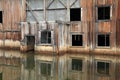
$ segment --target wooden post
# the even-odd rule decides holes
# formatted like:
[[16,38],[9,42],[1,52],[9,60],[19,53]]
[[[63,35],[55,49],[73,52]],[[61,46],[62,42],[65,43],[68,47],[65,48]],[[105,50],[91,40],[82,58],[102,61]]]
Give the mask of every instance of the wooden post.
[[44,19],[46,22],[46,0],[44,0]]

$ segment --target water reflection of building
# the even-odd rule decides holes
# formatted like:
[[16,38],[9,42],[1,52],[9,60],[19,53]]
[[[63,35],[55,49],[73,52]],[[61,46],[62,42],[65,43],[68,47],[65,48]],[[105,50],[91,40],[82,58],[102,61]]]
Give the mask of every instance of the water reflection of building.
[[18,51],[6,51],[0,50],[0,80],[20,80],[21,78],[21,59],[20,52]]
[[56,80],[57,72],[56,73],[57,68],[56,70],[56,63],[57,65],[55,58],[52,56],[39,55],[35,55],[30,53],[25,55],[24,55],[22,59],[23,60],[22,69],[22,77],[21,75],[22,80]]
[[119,69],[119,62],[118,58],[120,58],[116,56],[115,58],[115,56],[103,55],[83,55],[75,54],[77,55],[71,54],[73,55],[68,55],[69,57],[68,56],[69,65],[68,63],[69,67],[68,65],[69,72],[68,70],[69,78],[75,80],[73,79],[78,80],[89,80],[87,79],[92,80],[112,80],[110,79],[115,80],[119,80],[119,75],[118,77]]
[[113,57],[114,56],[102,55],[98,55],[92,56],[94,55],[80,54],[74,54],[68,53],[64,55],[56,56],[57,55],[52,55],[36,54],[36,55],[31,52],[26,53],[22,54],[18,51],[7,51],[1,50],[0,53],[0,79],[5,80],[58,80],[56,79],[61,80],[89,80],[87,79],[96,80],[102,80],[100,79],[109,80],[119,80],[119,71],[120,65],[119,56]]
[[[68,54],[58,56],[48,55],[38,55],[28,54],[24,55],[24,58],[21,59],[25,62],[24,63],[22,69],[22,80],[30,80],[28,79],[35,80],[68,80],[66,79],[70,80],[72,79],[73,80],[103,80],[119,80],[119,69],[120,63],[118,59],[120,58],[116,56],[116,57],[105,55],[95,55],[81,54],[74,54],[66,53]],[[30,56],[31,55],[33,56]]]
[[[0,48],[5,51],[9,49],[10,50],[17,50],[23,52],[34,50],[37,55],[34,57],[30,55],[22,56],[21,61],[21,79],[24,80],[34,79],[37,80],[49,77],[55,80],[73,79],[80,80],[78,79],[87,80],[119,80],[120,68],[120,58],[119,60],[120,52],[119,48],[120,42],[119,44],[120,38],[119,33],[120,33],[119,29],[120,10],[119,12],[120,4],[120,0],[0,0]],[[37,58],[43,56],[48,57],[48,55],[51,55],[52,60],[47,60],[47,58]],[[7,58],[6,57],[7,65],[11,59]],[[54,76],[54,72],[56,73]]]

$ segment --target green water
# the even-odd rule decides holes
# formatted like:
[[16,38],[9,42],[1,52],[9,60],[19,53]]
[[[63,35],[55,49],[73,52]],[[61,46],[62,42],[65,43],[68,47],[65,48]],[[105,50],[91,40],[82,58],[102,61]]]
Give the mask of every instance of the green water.
[[[120,80],[119,73],[120,75],[120,65],[119,60],[120,58],[117,56],[103,56],[95,55],[97,56],[84,54],[71,54],[65,53],[67,54],[56,56],[58,55],[49,54],[51,55],[41,54],[36,54],[33,52],[22,53],[19,51],[14,51],[10,50],[8,51],[4,50],[0,50],[0,80]],[[99,63],[103,63],[105,64],[100,64],[99,66]],[[107,67],[106,65],[107,63]]]

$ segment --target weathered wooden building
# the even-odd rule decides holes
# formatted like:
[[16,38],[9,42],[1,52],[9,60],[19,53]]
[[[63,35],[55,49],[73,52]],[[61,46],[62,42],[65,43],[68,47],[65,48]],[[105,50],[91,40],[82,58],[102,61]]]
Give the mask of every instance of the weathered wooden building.
[[[118,75],[120,73],[119,66],[120,62],[119,57],[119,15],[120,1],[118,0],[88,0],[75,0],[27,0],[26,5],[26,22],[21,22],[20,26],[21,28],[21,34],[22,44],[20,48],[22,52],[23,51],[34,49],[35,52],[39,54],[54,54],[59,55],[68,54],[66,60],[61,60],[61,57],[58,61],[60,60],[60,63],[65,63],[61,65],[64,72],[64,66],[67,66],[68,72],[67,76],[71,79],[80,80],[78,79],[85,80],[114,80],[118,80],[120,79]],[[64,75],[60,75],[58,79],[62,80]],[[86,75],[91,74],[88,76]]]
[[[61,80],[66,79],[62,76],[67,76],[71,79],[74,80],[120,80],[119,73],[120,75],[120,48],[119,50],[120,44],[120,35],[119,37],[120,31],[120,0],[0,0],[0,47],[4,49],[17,49],[21,51],[22,52],[33,50],[38,54],[49,55],[57,56],[58,58],[56,63],[58,62],[57,68],[62,67],[61,69],[63,72],[58,71],[57,70],[58,74],[55,78]],[[61,56],[65,55],[65,57],[64,58]],[[36,78],[36,80],[40,80],[38,79]],[[63,71],[68,71],[66,72]]]
[[92,54],[103,54],[104,51],[104,54],[118,54],[120,53],[115,53],[119,51],[118,47],[119,43],[119,38],[118,34],[119,34],[118,28],[119,24],[119,0],[90,0],[88,4],[88,0],[47,0],[49,1],[43,0],[28,0],[24,3],[26,4],[26,8],[23,10],[26,10],[26,14],[23,15],[27,16],[22,20],[26,20],[20,22],[19,27],[21,30],[21,50],[24,51],[31,49],[33,45],[34,50],[38,52],[59,52],[59,54],[64,54],[64,52],[78,53],[82,52],[86,53],[90,53],[92,50]]

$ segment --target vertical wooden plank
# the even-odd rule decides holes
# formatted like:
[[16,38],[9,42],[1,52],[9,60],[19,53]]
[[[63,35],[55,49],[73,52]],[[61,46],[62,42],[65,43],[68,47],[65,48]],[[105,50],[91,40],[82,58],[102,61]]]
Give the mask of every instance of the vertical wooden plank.
[[11,39],[11,32],[6,32],[6,39]]

